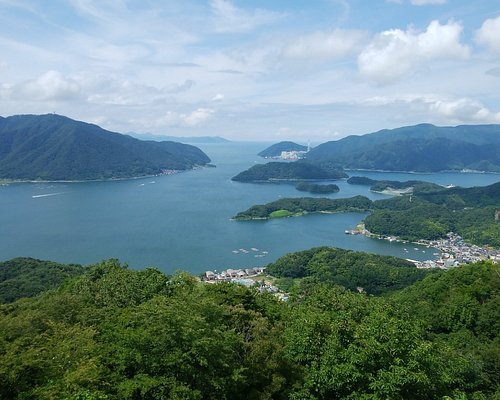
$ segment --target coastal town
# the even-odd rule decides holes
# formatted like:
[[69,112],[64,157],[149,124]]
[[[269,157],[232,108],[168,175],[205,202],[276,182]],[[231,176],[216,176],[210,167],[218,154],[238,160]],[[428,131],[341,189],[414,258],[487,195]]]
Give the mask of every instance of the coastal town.
[[[424,268],[428,269],[432,268],[449,269],[463,264],[467,264],[486,260],[490,260],[496,263],[500,263],[500,250],[475,245],[465,242],[461,236],[453,232],[449,232],[446,237],[438,240],[419,240],[412,243],[431,248],[437,249],[440,253],[433,253],[436,257],[436,259],[422,261],[407,259],[415,264],[417,268]],[[285,295],[269,281],[265,279],[265,267],[251,267],[253,268],[227,269],[217,272],[217,270],[204,272],[202,276],[202,280],[208,283],[227,282],[233,282],[248,287],[255,287],[261,292],[267,292],[272,293],[281,298]],[[394,236],[385,236],[375,235],[364,228],[362,223],[354,229],[344,231],[346,234],[355,235],[361,234],[372,238],[376,238],[393,242],[411,243]]]
[[414,261],[418,268],[449,268],[458,266],[462,264],[467,264],[485,260],[491,260],[494,262],[500,262],[500,250],[470,244],[464,241],[461,236],[450,231],[443,239],[429,241],[427,240],[421,240],[416,243],[420,244],[438,249],[441,253],[437,260]]
[[232,269],[228,269],[218,272],[216,270],[212,271],[206,271],[202,276],[202,280],[207,283],[230,282],[242,285],[248,287],[255,287],[259,293],[270,293],[272,294],[281,300],[285,301],[289,300],[287,294],[278,289],[265,275],[265,267],[254,267],[252,268]]
[[[491,260],[494,262],[500,262],[500,250],[487,247],[483,247],[465,242],[461,236],[453,232],[448,232],[446,237],[438,240],[419,240],[413,243],[439,250],[440,253],[433,253],[438,258],[431,260],[420,261],[408,259],[414,263],[418,268],[441,268],[445,269],[454,267],[465,264],[486,260]],[[364,225],[360,224],[354,229],[344,231],[346,234],[355,235],[361,234],[373,238],[377,238],[394,242],[410,243],[394,236],[382,236],[373,234],[365,229]]]

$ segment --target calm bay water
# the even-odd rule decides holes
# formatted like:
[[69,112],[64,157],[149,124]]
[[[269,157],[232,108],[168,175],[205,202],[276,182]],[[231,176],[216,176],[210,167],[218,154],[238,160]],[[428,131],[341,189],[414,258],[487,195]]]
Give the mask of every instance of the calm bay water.
[[[4,260],[19,256],[26,256],[57,261],[88,264],[112,257],[117,258],[135,268],[154,266],[169,274],[179,268],[195,273],[210,269],[264,265],[289,252],[325,245],[416,259],[427,259],[432,256],[432,250],[419,246],[397,243],[344,234],[344,230],[352,228],[363,219],[364,214],[352,213],[329,215],[316,215],[267,221],[235,222],[230,217],[254,204],[262,204],[283,197],[299,197],[307,194],[296,191],[292,185],[250,184],[231,182],[230,177],[258,162],[264,161],[255,154],[268,145],[252,143],[229,143],[200,146],[211,158],[218,168],[205,168],[169,176],[110,182],[22,184],[0,185],[0,259]],[[419,179],[446,185],[453,184],[466,187],[486,185],[500,181],[500,175],[447,173],[422,174],[367,172],[351,172],[376,179],[404,180]],[[388,196],[371,193],[367,186],[349,185],[344,181],[336,182],[342,191],[327,197],[337,198],[363,194],[375,200]]]

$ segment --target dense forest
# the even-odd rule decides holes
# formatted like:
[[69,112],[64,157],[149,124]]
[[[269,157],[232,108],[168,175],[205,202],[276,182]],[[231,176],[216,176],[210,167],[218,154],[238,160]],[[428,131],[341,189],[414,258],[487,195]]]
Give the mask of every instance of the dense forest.
[[[321,247],[285,255],[267,266],[266,272],[273,276],[281,278],[277,283],[288,291],[297,286],[304,285],[304,282],[313,283],[325,282],[340,285],[352,291],[363,291],[369,294],[380,295],[403,288],[425,277],[430,271],[415,268],[414,264],[408,261],[394,257],[384,256],[329,247]],[[292,278],[309,278],[304,281]]]
[[257,154],[260,156],[266,158],[279,157],[283,151],[307,151],[307,146],[301,145],[294,142],[288,141],[283,141],[272,145]]
[[424,181],[420,190],[410,195],[394,197],[389,199],[373,201],[363,196],[341,199],[315,198],[284,198],[262,205],[255,205],[233,217],[237,220],[265,219],[277,217],[299,216],[309,212],[318,212],[371,211],[364,221],[366,229],[375,234],[386,236],[397,236],[405,240],[415,241],[420,239],[433,240],[445,237],[448,232],[455,232],[471,243],[496,247],[500,247],[500,221],[495,219],[495,213],[500,210],[500,182],[484,187],[462,188],[458,187],[431,191],[432,184],[427,185]]
[[439,127],[429,124],[422,124],[389,130],[385,130],[360,136],[351,136],[335,141],[331,141],[320,145],[311,150],[306,156],[307,162],[316,163],[330,161],[345,169],[366,169],[377,170],[434,172],[448,170],[460,170],[465,169],[500,172],[500,125],[474,125],[451,127]]
[[325,194],[336,193],[340,191],[339,187],[337,185],[333,184],[328,184],[324,185],[320,184],[316,184],[308,182],[300,182],[296,184],[295,188],[300,191],[305,191],[310,193],[321,194]]
[[[230,283],[206,284],[181,271],[169,277],[154,269],[131,271],[113,259],[85,268],[85,273],[35,297],[0,306],[0,399],[107,399],[319,399],[494,399],[499,397],[499,296],[500,272],[498,264],[482,263],[417,276],[405,272],[394,277],[390,271],[404,271],[408,268],[403,261],[387,259],[379,269],[363,268],[363,264],[382,260],[350,252],[345,253],[323,248],[289,257],[290,264],[297,266],[303,261],[314,275],[296,279],[286,303],[269,294]],[[336,284],[335,278],[371,280],[367,274],[408,287],[378,296],[350,291]],[[288,258],[279,262],[286,268]],[[350,262],[356,267],[349,273]]]
[[374,233],[385,235],[395,235],[407,240],[430,239],[437,239],[445,236],[447,232],[454,231],[472,243],[500,247],[500,222],[495,219],[495,212],[500,209],[500,182],[486,187],[460,188],[456,187],[435,192],[424,192],[409,196],[378,201],[374,202],[374,212],[365,218],[365,225],[367,229]]
[[372,201],[363,196],[355,196],[351,198],[341,199],[317,198],[308,197],[296,198],[285,198],[269,203],[262,205],[255,205],[244,211],[237,214],[233,219],[238,220],[265,219],[276,217],[274,213],[281,212],[278,216],[294,216],[302,215],[306,213],[323,212],[329,212],[366,211],[372,209]]
[[365,185],[370,186],[370,190],[378,192],[381,192],[388,189],[400,190],[411,189],[412,193],[423,192],[434,192],[443,189],[443,187],[434,183],[424,181],[414,180],[404,181],[382,180],[376,180],[365,177],[353,176],[346,180],[350,184]]
[[45,115],[19,115],[0,119],[0,179],[23,180],[85,180],[126,178],[158,174],[165,170],[187,170],[199,165],[204,165],[210,162],[208,156],[196,147],[190,145],[165,141],[161,142],[143,141],[124,135],[105,130],[96,125],[86,123],[55,114]]
[[274,180],[312,180],[335,179],[340,179],[348,176],[344,172],[337,170],[332,171],[304,162],[271,162],[264,164],[258,164],[251,167],[247,170],[240,173],[231,179],[234,181],[245,182],[271,182]]
[[31,258],[16,258],[8,261],[0,262],[0,303],[8,303],[26,297],[32,297],[45,290],[53,288],[60,285],[66,278],[77,276],[83,274],[84,270],[82,266],[74,264],[62,264],[50,261],[44,261]]

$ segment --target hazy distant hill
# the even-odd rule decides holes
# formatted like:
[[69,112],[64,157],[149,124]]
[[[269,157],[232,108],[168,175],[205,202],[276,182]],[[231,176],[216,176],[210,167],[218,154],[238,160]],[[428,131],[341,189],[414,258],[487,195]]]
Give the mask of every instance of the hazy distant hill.
[[308,147],[289,141],[283,141],[272,145],[259,153],[257,154],[262,157],[276,157],[280,156],[283,151],[306,151]]
[[156,134],[148,133],[144,133],[128,132],[127,135],[128,135],[141,140],[166,141],[172,141],[184,143],[196,143],[200,144],[211,143],[229,143],[230,140],[217,136],[209,136],[187,137],[171,136],[167,136]]
[[79,180],[125,178],[156,174],[167,169],[184,170],[209,163],[210,159],[201,150],[194,146],[173,142],[142,141],[129,136],[105,130],[96,125],[74,120],[60,115],[48,114],[46,115],[19,115],[0,119],[0,178],[26,180]]
[[390,130],[385,130],[361,136],[350,136],[340,140],[328,142],[318,146],[310,151],[307,155],[307,160],[314,163],[329,161],[344,168],[431,172],[468,169],[487,171],[500,171],[500,125],[468,125],[453,127],[438,127],[428,124],[417,125]]

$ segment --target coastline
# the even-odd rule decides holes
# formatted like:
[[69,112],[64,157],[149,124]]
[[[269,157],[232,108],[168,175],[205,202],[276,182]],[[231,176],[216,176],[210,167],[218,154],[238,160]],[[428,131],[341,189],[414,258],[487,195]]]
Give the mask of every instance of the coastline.
[[164,172],[157,174],[152,174],[137,176],[126,177],[116,178],[94,179],[68,180],[29,180],[17,179],[0,179],[0,185],[20,184],[25,183],[74,183],[97,182],[109,182],[118,181],[133,180],[149,178],[162,176],[169,175],[173,175],[185,172],[187,172],[207,167],[208,168],[213,168],[214,164],[210,165],[197,165],[192,168],[184,170],[166,170]]
[[430,240],[422,239],[415,241],[404,240],[396,236],[386,236],[372,233],[365,229],[364,224],[359,224],[353,232],[358,232],[353,234],[361,234],[367,237],[381,240],[385,240],[424,246],[438,250],[440,253],[435,260],[429,260],[419,261],[407,259],[415,264],[417,268],[439,268],[446,269],[469,263],[487,260],[491,260],[494,262],[500,262],[500,249],[483,247],[465,242],[461,236],[453,232],[449,232],[444,239]]
[[372,169],[365,169],[359,168],[361,169],[343,169],[347,172],[350,171],[355,172],[359,171],[360,172],[370,172],[393,173],[397,173],[420,174],[426,174],[430,175],[444,173],[452,173],[475,174],[495,174],[500,175],[500,172],[496,171],[470,170],[472,169],[453,170],[431,171],[414,171],[394,170]]
[[231,221],[243,221],[262,220],[266,220],[279,219],[288,218],[299,217],[310,214],[331,214],[348,213],[352,212],[353,213],[365,213],[371,211],[369,210],[353,209],[351,210],[327,211],[302,211],[294,214],[281,217],[273,217],[269,216],[265,217],[258,217],[230,218]]

